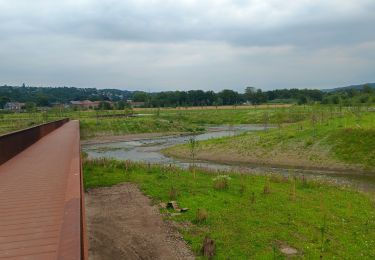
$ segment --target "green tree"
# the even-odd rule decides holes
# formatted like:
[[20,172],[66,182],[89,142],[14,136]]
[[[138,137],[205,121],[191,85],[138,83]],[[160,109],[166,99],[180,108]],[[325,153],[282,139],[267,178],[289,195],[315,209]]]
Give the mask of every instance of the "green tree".
[[4,108],[4,107],[6,103],[11,101],[10,98],[3,96],[5,97],[0,97],[0,108]]
[[99,107],[97,107],[101,110],[111,110],[112,108],[111,104],[109,102],[103,101],[99,103]]
[[40,93],[37,96],[37,106],[41,107],[45,107],[50,105],[49,102],[48,96],[44,94]]
[[130,104],[128,102],[124,101],[119,101],[115,103],[115,108],[118,110],[123,110],[129,108],[130,108]]
[[308,102],[308,100],[306,96],[302,95],[301,95],[298,101],[299,106],[300,105],[309,103]]
[[257,91],[258,90],[254,87],[249,86],[247,87],[246,87],[244,96],[247,101],[253,102]]
[[29,112],[35,112],[37,107],[35,103],[33,102],[26,102],[25,107],[26,111]]
[[134,102],[146,102],[148,99],[148,94],[144,92],[138,91],[133,94],[133,98],[132,98]]
[[370,94],[374,91],[373,90],[370,85],[371,84],[365,84],[363,87],[362,91],[365,93]]

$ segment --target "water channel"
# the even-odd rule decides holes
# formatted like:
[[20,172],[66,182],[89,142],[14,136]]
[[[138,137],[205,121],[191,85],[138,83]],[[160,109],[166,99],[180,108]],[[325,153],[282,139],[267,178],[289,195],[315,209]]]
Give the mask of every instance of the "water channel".
[[[176,165],[183,168],[187,168],[191,166],[192,162],[188,160],[177,159],[163,155],[160,150],[174,145],[187,143],[192,136],[187,135],[171,135],[173,136],[154,137],[152,138],[129,141],[120,141],[107,143],[91,144],[82,144],[82,150],[88,154],[89,158],[99,158],[104,157],[125,160],[139,161],[149,163],[156,163]],[[276,173],[284,175],[302,175],[308,178],[318,179],[342,185],[349,185],[364,191],[375,192],[375,174],[344,173],[332,171],[280,168],[267,166],[251,165],[231,165],[212,162],[199,161],[195,163],[197,167],[203,167],[223,171],[227,171],[254,174],[263,174]],[[218,126],[210,126],[206,128],[207,132],[201,134],[195,135],[195,140],[199,141],[228,136],[234,136],[249,131],[263,131],[265,126],[255,125],[237,125],[233,126],[222,125]]]

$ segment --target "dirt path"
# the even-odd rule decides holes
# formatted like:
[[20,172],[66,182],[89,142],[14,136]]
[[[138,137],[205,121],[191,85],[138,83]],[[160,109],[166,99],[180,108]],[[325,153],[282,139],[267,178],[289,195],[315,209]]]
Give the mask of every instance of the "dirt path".
[[152,206],[150,199],[141,193],[135,184],[126,183],[110,187],[93,189],[86,193],[86,208],[89,243],[89,252],[90,260],[113,259],[193,259],[195,258],[179,233],[172,227],[163,221],[157,206]]

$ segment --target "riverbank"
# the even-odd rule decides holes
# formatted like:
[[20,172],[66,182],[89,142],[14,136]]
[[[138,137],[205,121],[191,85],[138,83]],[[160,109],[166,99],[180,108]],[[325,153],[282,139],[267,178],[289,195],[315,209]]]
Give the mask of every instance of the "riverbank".
[[[268,259],[276,257],[294,256],[307,259],[328,258],[373,258],[375,254],[375,214],[373,198],[369,195],[349,189],[302,178],[287,178],[276,175],[261,176],[233,174],[227,177],[220,177],[221,172],[197,170],[195,172],[171,167],[124,162],[101,159],[84,163],[84,181],[86,189],[113,185],[124,182],[136,183],[145,195],[150,197],[155,204],[175,200],[182,207],[190,208],[187,212],[176,214],[171,210],[161,209],[165,219],[174,221],[179,230],[196,255],[200,258],[202,242],[207,235],[215,242],[217,259],[236,258],[249,258]],[[122,219],[127,217],[123,214]]]
[[[330,170],[375,173],[375,113],[367,112],[358,117],[352,114],[348,114],[338,118],[329,118],[323,121],[313,122],[307,120],[297,123],[281,126],[277,129],[271,129],[267,131],[247,133],[242,135],[202,141],[196,148],[196,159],[221,163],[271,165],[285,167],[292,167],[308,169],[323,169]],[[187,144],[167,148],[162,151],[165,155],[178,158],[191,159],[191,147]]]
[[[353,165],[344,163],[330,158],[319,156],[319,163],[309,160],[309,156],[302,152],[300,153],[288,153],[284,151],[280,152],[281,151],[274,150],[271,155],[265,158],[264,154],[267,153],[257,150],[259,154],[244,155],[238,153],[236,149],[220,148],[216,146],[210,147],[198,148],[198,151],[195,157],[195,160],[201,162],[214,163],[224,165],[242,167],[252,167],[273,168],[295,170],[303,170],[312,171],[327,172],[327,175],[334,174],[351,174],[355,173],[367,175],[371,175],[375,173],[371,170],[361,165]],[[161,153],[166,156],[181,160],[187,160],[191,161],[191,151],[183,145],[177,145],[179,146],[169,147],[161,150]],[[206,145],[201,143],[198,145]]]

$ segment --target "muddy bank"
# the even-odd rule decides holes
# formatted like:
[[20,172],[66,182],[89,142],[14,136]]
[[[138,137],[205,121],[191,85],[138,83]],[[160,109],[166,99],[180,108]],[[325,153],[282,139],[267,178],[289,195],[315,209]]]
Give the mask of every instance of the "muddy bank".
[[163,221],[157,206],[152,206],[150,199],[141,193],[135,184],[126,183],[115,186],[95,189],[87,191],[85,200],[87,220],[87,228],[89,240],[89,260],[118,259],[195,259],[193,255],[186,243],[176,229],[171,225]]
[[[366,169],[360,165],[351,165],[339,162],[328,161],[326,162],[320,162],[316,163],[303,158],[299,158],[292,154],[277,155],[259,158],[254,156],[246,156],[230,151],[231,150],[223,151],[216,150],[214,151],[205,151],[197,152],[196,158],[197,160],[221,164],[236,166],[241,167],[252,166],[287,169],[295,169],[311,171],[317,171],[335,174],[357,174],[373,176],[375,171],[371,169]],[[179,147],[172,147],[161,150],[161,153],[169,157],[173,157],[179,159],[190,160],[190,152],[186,149],[179,149]]]

